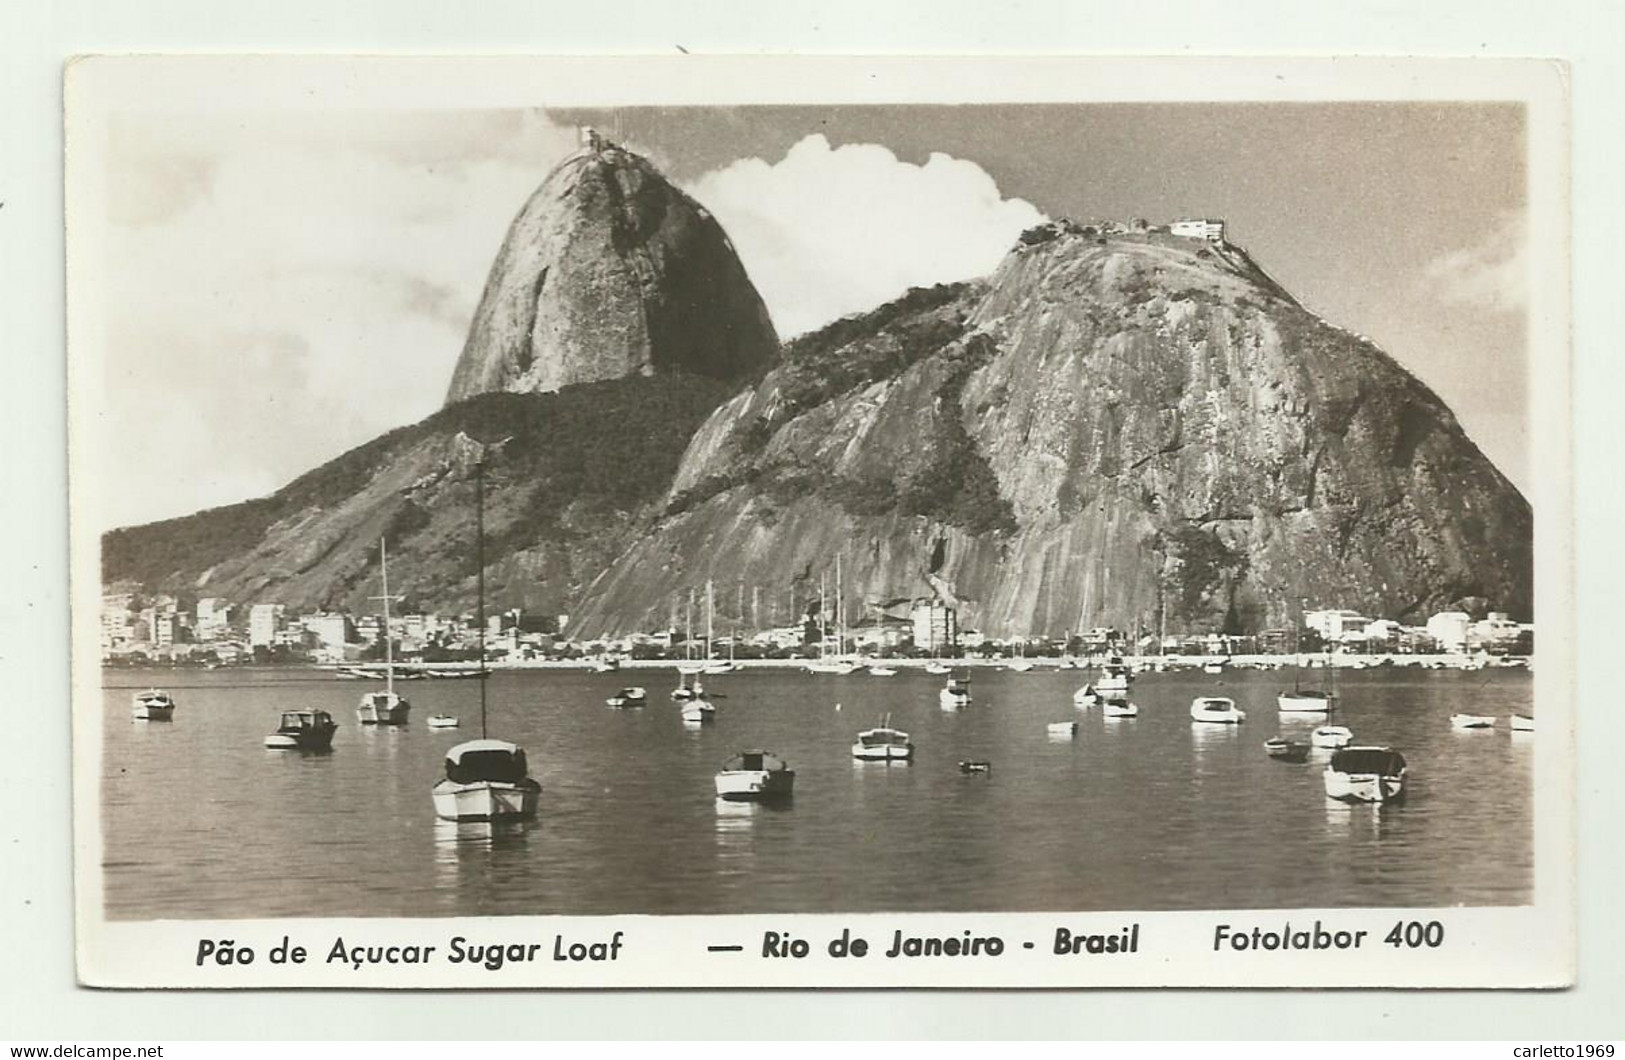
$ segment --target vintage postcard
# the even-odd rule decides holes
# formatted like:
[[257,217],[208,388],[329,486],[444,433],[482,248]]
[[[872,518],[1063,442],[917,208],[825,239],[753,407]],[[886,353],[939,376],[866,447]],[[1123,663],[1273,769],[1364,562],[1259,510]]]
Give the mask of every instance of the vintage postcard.
[[1575,960],[1566,78],[1552,62],[1381,59],[424,58],[97,56],[70,63],[66,83],[78,936],[81,981],[105,987],[1562,987]]

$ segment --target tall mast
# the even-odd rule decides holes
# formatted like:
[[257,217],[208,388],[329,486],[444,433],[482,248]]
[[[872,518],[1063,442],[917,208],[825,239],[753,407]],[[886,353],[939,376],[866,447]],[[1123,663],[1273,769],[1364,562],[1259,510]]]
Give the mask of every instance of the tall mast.
[[485,640],[485,559],[483,535],[484,513],[484,467],[482,458],[476,465],[476,500],[477,529],[476,538],[477,572],[477,639],[479,667],[481,738],[487,738],[487,682]]
[[714,584],[709,578],[706,585],[706,624],[705,659],[710,660],[713,655],[714,623]]
[[393,662],[389,604],[390,600],[387,573],[386,539],[380,538],[380,559],[383,611],[383,630],[386,652],[386,696],[393,697]]
[[843,598],[842,558],[838,551],[837,559],[836,584],[835,588],[836,606],[837,646],[837,657],[844,657],[846,651]]
[[819,611],[817,624],[819,637],[819,658],[823,659],[826,653],[827,632],[826,574],[821,572],[820,577]]

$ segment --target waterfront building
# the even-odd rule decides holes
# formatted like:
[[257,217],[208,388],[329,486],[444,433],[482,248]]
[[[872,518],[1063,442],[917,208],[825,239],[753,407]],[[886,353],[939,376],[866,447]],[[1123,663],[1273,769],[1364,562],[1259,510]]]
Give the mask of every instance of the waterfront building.
[[269,647],[277,643],[279,633],[283,632],[285,608],[283,604],[254,604],[249,611],[249,643],[251,647]]
[[1426,632],[1438,645],[1440,650],[1449,653],[1461,653],[1467,651],[1470,617],[1467,613],[1459,611],[1438,612],[1430,617],[1426,624]]
[[1343,609],[1326,609],[1305,612],[1303,618],[1304,627],[1317,631],[1328,642],[1342,643],[1352,635],[1360,635],[1372,620],[1354,611]]
[[935,654],[949,652],[957,647],[960,632],[957,626],[957,610],[936,598],[915,601],[910,611],[910,620],[915,648]]
[[229,631],[229,621],[231,606],[224,598],[211,597],[198,600],[195,610],[196,620],[194,630],[198,640],[209,641],[225,636]]

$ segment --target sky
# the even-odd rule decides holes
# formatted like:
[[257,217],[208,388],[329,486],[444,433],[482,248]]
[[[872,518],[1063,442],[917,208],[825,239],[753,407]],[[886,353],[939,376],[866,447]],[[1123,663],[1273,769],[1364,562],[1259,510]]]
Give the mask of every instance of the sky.
[[323,461],[438,409],[495,252],[518,209],[589,124],[650,159],[722,222],[784,338],[879,304],[914,286],[988,274],[1024,229],[1045,218],[1167,220],[1182,216],[1224,217],[1230,237],[1315,313],[1374,341],[1440,394],[1481,448],[1513,482],[1526,489],[1528,468],[1524,119],[1519,105],[1343,103],[734,108],[277,113],[126,113],[113,121],[107,160],[107,450],[101,457],[109,525],[131,525],[267,494]]

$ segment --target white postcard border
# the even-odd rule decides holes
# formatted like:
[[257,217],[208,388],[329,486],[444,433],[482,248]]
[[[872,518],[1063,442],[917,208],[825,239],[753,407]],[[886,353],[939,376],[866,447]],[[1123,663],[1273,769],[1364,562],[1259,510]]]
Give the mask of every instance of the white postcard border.
[[[988,58],[802,57],[474,58],[131,56],[77,60],[67,73],[70,466],[77,938],[81,982],[107,986],[764,986],[1302,986],[1551,987],[1573,982],[1575,954],[1575,840],[1572,466],[1569,327],[1568,106],[1566,70],[1555,61],[1289,58]],[[758,957],[744,976],[698,968],[688,954],[710,927],[705,917],[500,918],[502,933],[597,935],[614,922],[633,921],[651,956],[636,963],[641,978],[622,978],[633,962],[559,981],[468,982],[399,969],[362,984],[304,967],[291,980],[259,963],[236,972],[279,976],[262,981],[208,979],[176,943],[216,930],[221,939],[351,931],[396,944],[488,923],[481,920],[109,922],[102,908],[98,635],[99,506],[86,455],[100,444],[102,393],[97,357],[106,324],[92,295],[103,283],[100,147],[113,110],[171,107],[384,108],[835,102],[1151,102],[1172,101],[1503,100],[1525,102],[1529,119],[1529,188],[1534,286],[1529,309],[1531,416],[1536,542],[1536,616],[1540,634],[1535,693],[1544,720],[1535,752],[1535,898],[1528,908],[1414,911],[1400,919],[1448,920],[1471,945],[1400,961],[1350,957],[1336,969],[1297,954],[1246,967],[1208,949],[1215,915],[1255,921],[1388,921],[1401,911],[1380,909],[1201,913],[812,915],[728,918],[742,928],[759,919],[810,940],[843,923],[886,938],[906,920],[1041,941],[1056,925],[1135,919],[1171,947],[1153,959],[1054,966],[1023,955],[967,979],[959,968],[913,962],[904,975],[833,969],[828,961],[793,961],[791,969]]]

